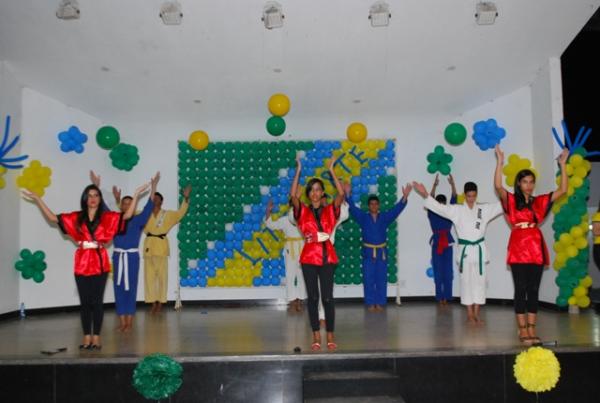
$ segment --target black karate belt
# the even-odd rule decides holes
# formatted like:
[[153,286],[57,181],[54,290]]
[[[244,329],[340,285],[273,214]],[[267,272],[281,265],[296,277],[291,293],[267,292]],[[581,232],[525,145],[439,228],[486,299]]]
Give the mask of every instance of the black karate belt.
[[147,233],[145,234],[149,237],[156,237],[162,239],[164,239],[165,238],[167,234],[157,234]]

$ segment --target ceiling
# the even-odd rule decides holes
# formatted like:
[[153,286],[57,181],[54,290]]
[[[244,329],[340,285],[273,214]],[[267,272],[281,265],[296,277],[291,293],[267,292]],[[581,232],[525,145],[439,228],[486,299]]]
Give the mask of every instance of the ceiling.
[[284,28],[266,31],[260,19],[265,1],[249,0],[180,0],[184,14],[182,26],[164,26],[158,15],[162,0],[80,1],[81,19],[68,21],[56,19],[55,14],[59,0],[0,0],[0,60],[5,61],[21,83],[108,122],[129,122],[170,120],[197,122],[265,116],[267,98],[274,92],[284,92],[291,98],[294,117],[307,118],[353,114],[404,115],[458,114],[530,83],[551,56],[559,56],[600,5],[600,0],[497,0],[499,16],[493,26],[478,26],[474,18],[476,0],[388,0],[393,17],[387,28],[372,28],[367,17],[372,1],[356,0],[281,0],[285,16]]

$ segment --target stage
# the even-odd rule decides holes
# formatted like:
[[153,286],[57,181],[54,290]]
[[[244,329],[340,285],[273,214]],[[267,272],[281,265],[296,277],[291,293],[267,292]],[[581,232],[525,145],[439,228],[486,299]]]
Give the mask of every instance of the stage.
[[[168,307],[159,315],[151,315],[145,308],[138,311],[132,333],[116,332],[117,320],[113,309],[107,309],[102,336],[103,348],[100,352],[78,351],[81,333],[78,312],[42,313],[29,315],[24,319],[3,319],[0,323],[0,371],[3,401],[45,402],[118,401],[145,401],[131,386],[132,370],[141,357],[156,352],[171,355],[184,365],[183,386],[169,400],[175,402],[282,402],[321,401],[325,398],[362,395],[371,387],[371,395],[392,402],[500,402],[535,401],[535,395],[524,391],[515,382],[511,372],[515,355],[523,349],[517,338],[511,305],[490,304],[483,309],[484,325],[467,324],[464,309],[457,302],[443,308],[432,302],[406,302],[399,306],[391,303],[383,313],[368,313],[360,303],[341,302],[336,305],[336,336],[339,347],[336,352],[309,352],[311,337],[306,313],[289,313],[284,305],[219,304],[185,305],[179,313]],[[553,391],[540,395],[541,401],[559,401],[596,402],[600,391],[596,378],[600,372],[600,317],[591,311],[574,315],[543,308],[538,318],[538,334],[546,341],[557,341],[556,352],[562,368],[560,383]],[[39,351],[67,347],[67,351],[48,356]]]

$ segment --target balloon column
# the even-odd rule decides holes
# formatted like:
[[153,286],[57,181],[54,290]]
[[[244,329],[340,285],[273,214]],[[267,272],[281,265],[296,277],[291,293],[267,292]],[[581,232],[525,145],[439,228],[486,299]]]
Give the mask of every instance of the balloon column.
[[32,253],[29,249],[22,249],[20,252],[20,260],[17,261],[14,266],[16,270],[20,272],[23,279],[32,279],[37,283],[41,283],[45,278],[44,271],[47,267],[45,260],[45,253],[40,250]]
[[[331,195],[336,194],[327,169],[328,160],[333,156],[339,157],[335,167],[336,174],[352,185],[352,201],[366,204],[367,195],[373,191],[379,194],[382,208],[391,208],[397,200],[394,141],[368,140],[358,144],[347,141],[327,141],[303,142],[291,141],[269,142],[214,142],[202,152],[195,151],[187,142],[179,142],[179,186],[190,184],[195,188],[205,190],[192,193],[189,210],[180,225],[178,234],[180,281],[181,287],[253,287],[276,286],[286,283],[285,265],[282,253],[285,244],[282,232],[270,230],[263,225],[265,210],[269,200],[273,201],[272,219],[287,219],[289,191],[295,174],[296,156],[301,155],[303,168],[300,183],[304,184],[312,177],[320,177],[325,184],[325,191]],[[343,259],[336,270],[335,279],[337,284],[360,284],[362,280],[360,261],[361,239],[359,226],[351,219],[338,228],[336,235],[336,248],[340,254],[354,258]],[[394,223],[388,231],[389,243],[388,256],[396,256],[397,228]],[[396,259],[389,258],[388,263],[388,282],[396,282]]]
[[278,93],[271,96],[268,102],[268,109],[273,116],[268,119],[266,124],[266,128],[269,134],[273,136],[281,136],[285,131],[286,127],[286,123],[283,117],[290,111],[290,100],[285,94]]
[[[588,217],[586,201],[589,196],[590,183],[587,176],[592,166],[586,157],[600,154],[598,151],[587,152],[583,146],[591,131],[591,129],[584,133],[585,129],[583,126],[573,141],[570,136],[564,120],[562,123],[566,144],[570,151],[570,155],[566,168],[569,179],[568,192],[554,203],[552,208],[555,218],[552,226],[554,231],[554,241],[553,248],[556,253],[553,265],[558,272],[555,282],[559,288],[559,293],[555,301],[558,306],[576,305],[582,308],[590,306],[590,299],[588,295],[589,288],[592,284],[592,280],[588,273],[589,252],[587,236],[588,228]],[[553,133],[556,141],[561,148],[565,146],[559,137],[557,132],[553,127]],[[561,176],[557,176],[558,184]]]
[[504,166],[503,171],[504,175],[506,176],[505,181],[506,185],[512,187],[514,186],[515,178],[518,172],[522,170],[527,169],[531,170],[534,174],[537,180],[539,180],[539,176],[536,170],[532,166],[531,161],[527,158],[522,158],[516,154],[511,154],[508,158],[508,163]]
[[18,187],[30,190],[31,192],[35,193],[41,197],[45,194],[45,188],[49,186],[51,182],[51,178],[52,170],[48,167],[43,165],[37,160],[32,160],[27,168],[23,169],[21,175],[16,178],[16,183]]

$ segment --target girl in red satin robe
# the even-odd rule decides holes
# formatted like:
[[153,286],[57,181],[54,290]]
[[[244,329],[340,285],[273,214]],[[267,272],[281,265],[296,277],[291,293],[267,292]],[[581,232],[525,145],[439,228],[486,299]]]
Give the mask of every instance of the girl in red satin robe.
[[338,193],[333,203],[322,207],[322,198],[324,194],[324,185],[320,178],[313,178],[307,182],[305,193],[311,204],[307,205],[302,203],[297,195],[298,184],[301,170],[300,160],[297,161],[297,168],[290,193],[291,202],[294,209],[294,215],[300,232],[306,240],[301,253],[300,260],[308,298],[308,308],[309,318],[313,334],[313,342],[310,348],[314,351],[321,349],[320,325],[318,316],[319,284],[324,309],[327,335],[327,348],[334,351],[337,347],[334,338],[334,332],[335,312],[333,296],[334,272],[338,259],[332,243],[329,238],[334,229],[340,213],[340,207],[344,199],[344,191],[334,172],[335,158],[331,158],[329,169],[329,173]]
[[504,189],[502,185],[502,171],[504,160],[504,155],[500,148],[496,146],[497,163],[494,180],[496,189],[501,199],[507,221],[511,226],[511,233],[508,245],[507,262],[511,268],[514,286],[514,304],[518,328],[519,340],[526,345],[537,344],[541,342],[535,333],[538,305],[538,294],[543,268],[549,264],[549,258],[548,251],[539,227],[549,212],[553,202],[567,192],[568,180],[566,173],[566,161],[568,157],[568,150],[564,149],[558,159],[561,172],[561,180],[559,188],[553,192],[536,196],[532,196],[535,188],[535,175],[530,169],[524,169],[517,173],[514,184],[514,194]]
[[81,319],[84,336],[80,349],[101,349],[100,334],[103,318],[103,301],[104,289],[110,267],[110,263],[106,247],[117,233],[124,230],[126,220],[133,215],[138,196],[149,186],[145,185],[136,190],[130,208],[124,213],[108,211],[104,209],[102,201],[102,193],[96,185],[89,185],[83,191],[80,202],[81,206],[81,211],[55,215],[38,195],[30,192],[23,192],[25,196],[36,203],[50,222],[57,223],[61,230],[71,238],[76,244],[74,267],[75,279],[81,303]]

